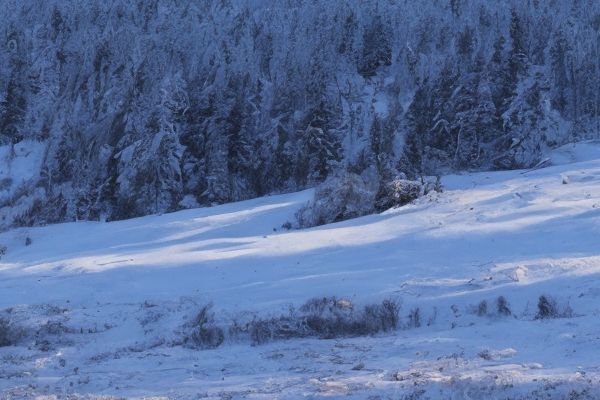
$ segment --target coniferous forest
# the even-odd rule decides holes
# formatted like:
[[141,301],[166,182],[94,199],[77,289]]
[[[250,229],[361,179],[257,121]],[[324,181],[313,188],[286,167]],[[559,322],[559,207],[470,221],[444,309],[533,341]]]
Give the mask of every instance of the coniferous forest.
[[0,176],[1,228],[78,220],[113,220],[239,200],[312,187],[342,171],[380,187],[401,174],[411,179],[460,171],[530,168],[543,161],[545,150],[576,140],[600,138],[600,2],[593,0],[369,0],[142,0],[2,0],[0,10],[0,156],[3,160]]

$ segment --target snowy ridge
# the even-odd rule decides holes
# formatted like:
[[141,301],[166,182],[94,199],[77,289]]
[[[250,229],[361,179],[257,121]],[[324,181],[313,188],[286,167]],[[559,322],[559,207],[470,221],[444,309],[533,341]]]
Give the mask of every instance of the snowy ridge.
[[[160,396],[171,399],[214,398],[367,398],[375,395],[412,398],[600,398],[600,376],[598,359],[600,274],[600,145],[590,143],[565,146],[552,154],[553,166],[536,170],[468,174],[443,177],[445,193],[427,196],[410,205],[381,214],[311,229],[287,231],[281,228],[312,195],[309,191],[111,223],[79,222],[0,233],[0,243],[6,247],[0,266],[0,317],[26,331],[18,344],[0,348],[0,397],[14,399],[48,395],[114,396],[121,399]],[[399,329],[371,336],[332,339],[304,338],[270,342],[253,346],[249,340],[226,335],[224,344],[213,350],[193,350],[177,342],[202,305],[212,302],[216,324],[227,328],[235,319],[280,315],[314,297],[335,296],[361,306],[393,297],[402,303]],[[543,295],[556,304],[556,318],[539,318],[538,300]],[[498,298],[504,297],[510,316],[499,311]]]

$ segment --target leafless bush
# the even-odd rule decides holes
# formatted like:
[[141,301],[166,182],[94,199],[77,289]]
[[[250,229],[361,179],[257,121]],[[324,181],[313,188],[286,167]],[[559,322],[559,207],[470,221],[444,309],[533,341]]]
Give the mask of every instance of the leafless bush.
[[545,295],[541,295],[538,300],[538,310],[535,319],[544,319],[565,318],[569,318],[573,316],[573,312],[571,308],[568,304],[561,309],[558,304],[556,300],[550,296]]
[[481,351],[478,354],[479,357],[487,361],[489,361],[493,359],[493,358],[489,350],[486,349]]
[[270,318],[254,318],[248,325],[248,331],[253,344],[260,344],[273,340],[307,337],[317,337],[327,339],[342,337],[351,337],[369,335],[392,330],[398,328],[400,307],[399,303],[394,300],[385,300],[381,303],[367,305],[357,311],[350,301],[333,297],[310,299],[298,311],[290,310],[289,314]]
[[421,315],[420,308],[416,307],[410,311],[408,318],[409,319],[408,324],[408,328],[419,328],[421,325]]
[[67,333],[73,333],[77,331],[66,326],[62,322],[56,321],[49,321],[45,324],[38,330],[38,334],[43,336],[48,335],[59,335]]
[[476,313],[478,316],[483,316],[487,315],[487,301],[483,300],[478,304],[477,308]]
[[497,314],[501,315],[508,316],[512,314],[508,302],[504,296],[499,296],[496,301]]
[[24,330],[21,328],[11,323],[8,319],[0,318],[0,347],[13,346],[18,344],[24,337]]
[[367,305],[364,310],[364,317],[367,327],[371,328],[375,333],[381,331],[389,331],[397,329],[399,324],[399,320],[400,304],[396,301],[390,300],[388,299],[379,304]]
[[193,347],[203,349],[210,349],[218,347],[224,342],[224,330],[214,324],[214,315],[211,311],[213,304],[209,304],[202,307],[200,311],[192,322],[191,324],[192,332],[185,338],[184,342]]

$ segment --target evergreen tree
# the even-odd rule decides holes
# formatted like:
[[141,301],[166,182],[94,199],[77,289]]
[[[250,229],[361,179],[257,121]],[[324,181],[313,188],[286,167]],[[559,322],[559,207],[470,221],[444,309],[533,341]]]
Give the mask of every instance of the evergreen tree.
[[15,72],[9,81],[7,87],[5,94],[0,100],[0,134],[7,139],[3,140],[13,144],[20,142],[24,138],[23,129],[23,124],[27,106],[26,95],[26,91],[19,76],[23,72]]
[[513,85],[515,86],[521,76],[526,73],[528,65],[528,59],[525,42],[526,42],[525,32],[521,18],[515,9],[511,10],[510,36],[512,45],[510,50],[509,57],[510,78]]
[[569,51],[567,42],[562,32],[560,31],[555,33],[552,45],[550,49],[551,63],[553,74],[553,80],[554,86],[553,90],[552,103],[555,108],[561,112],[565,112],[567,104],[567,89],[568,85],[566,59],[568,50]]
[[406,113],[404,126],[405,136],[404,153],[398,168],[412,175],[421,174],[425,169],[424,161],[425,143],[425,137],[428,133],[431,126],[432,116],[432,102],[430,96],[430,89],[427,80],[419,83],[411,103]]
[[314,184],[323,181],[335,167],[335,163],[340,161],[341,153],[341,148],[335,127],[335,123],[333,119],[334,113],[330,104],[323,100],[315,109],[312,113],[310,121],[308,125],[301,135],[301,142],[299,156],[306,157],[306,163],[307,172],[302,172],[302,176],[307,176],[307,183]]
[[363,37],[363,46],[362,55],[358,72],[365,77],[371,77],[375,75],[379,67],[384,66],[390,66],[392,62],[392,50],[390,40],[391,33],[389,27],[386,25],[381,16],[376,16],[370,25],[365,29]]

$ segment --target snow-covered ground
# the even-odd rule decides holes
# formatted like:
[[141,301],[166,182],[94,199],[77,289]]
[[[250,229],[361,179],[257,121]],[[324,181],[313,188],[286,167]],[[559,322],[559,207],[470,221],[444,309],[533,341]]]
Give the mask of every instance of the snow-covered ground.
[[[0,243],[7,249],[0,262],[0,316],[22,335],[17,345],[0,348],[0,398],[13,399],[75,395],[95,397],[192,399],[201,398],[455,398],[600,398],[600,145],[591,143],[563,147],[550,156],[554,165],[538,170],[467,174],[444,177],[445,192],[429,195],[408,206],[349,221],[306,230],[286,230],[281,228],[311,196],[310,191],[112,223],[81,222],[0,233]],[[216,325],[228,327],[234,320],[285,314],[291,305],[297,308],[311,298],[328,296],[349,300],[357,306],[392,298],[402,302],[400,328],[372,336],[331,339],[307,338],[274,341],[254,346],[249,339],[226,333],[225,342],[216,349],[200,350],[181,345],[180,339],[201,306],[212,302]],[[537,319],[539,296],[555,300],[560,318]],[[506,298],[511,315],[498,314],[497,298]],[[417,308],[420,324],[414,321]]]

